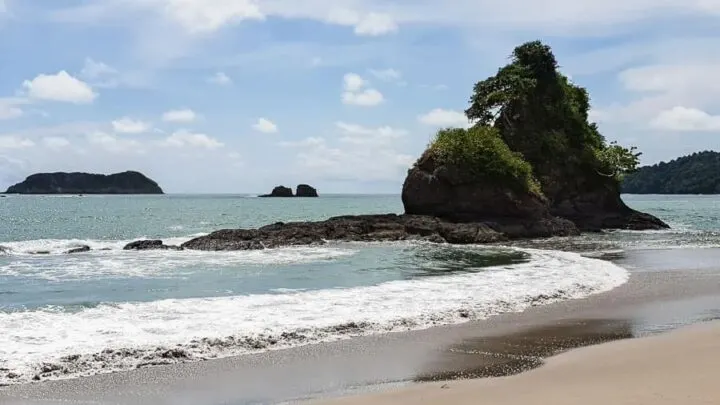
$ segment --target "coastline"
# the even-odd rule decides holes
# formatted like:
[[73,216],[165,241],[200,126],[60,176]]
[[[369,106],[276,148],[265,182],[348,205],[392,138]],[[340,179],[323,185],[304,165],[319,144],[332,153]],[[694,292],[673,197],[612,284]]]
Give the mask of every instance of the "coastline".
[[[559,335],[571,337],[560,342],[565,346],[548,351],[549,344],[530,346],[543,351],[543,357],[552,355],[555,349],[567,349],[619,338],[638,337],[683,326],[687,324],[720,318],[720,271],[710,257],[698,264],[696,252],[672,250],[666,253],[675,260],[665,260],[663,267],[657,264],[658,250],[629,252],[613,261],[630,270],[630,281],[614,290],[587,298],[534,307],[520,313],[511,313],[458,325],[436,327],[419,331],[390,333],[215,360],[155,367],[75,379],[11,386],[0,389],[0,404],[31,404],[82,403],[111,404],[179,403],[206,404],[229,403],[237,404],[278,403],[342,396],[352,392],[364,392],[422,381],[458,376],[487,368],[489,358],[456,350],[463,345],[503,341],[509,336],[535,336],[541,343],[556,340]],[[500,369],[523,371],[523,367],[508,367],[499,362]],[[714,249],[713,256],[720,259],[720,249]],[[491,368],[490,375],[504,375]]]
[[720,320],[686,327],[655,336],[611,342],[571,350],[545,360],[544,366],[517,375],[506,377],[453,381],[445,383],[427,383],[376,394],[313,402],[318,405],[358,405],[365,404],[388,405],[421,404],[474,404],[511,405],[532,403],[541,398],[544,403],[573,405],[579,403],[591,405],[614,404],[710,404],[720,400],[715,373],[720,355]]

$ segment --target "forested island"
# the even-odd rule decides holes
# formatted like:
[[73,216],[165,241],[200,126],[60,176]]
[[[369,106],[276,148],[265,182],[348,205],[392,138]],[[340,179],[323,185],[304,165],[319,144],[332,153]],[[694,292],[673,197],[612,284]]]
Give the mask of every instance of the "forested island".
[[134,171],[127,171],[108,175],[75,172],[71,173],[62,172],[33,174],[23,181],[8,188],[5,194],[163,194],[163,191],[158,184],[141,173]]
[[622,186],[623,193],[634,194],[720,194],[720,153],[713,151],[698,152],[669,161],[642,167],[636,171],[625,176]]

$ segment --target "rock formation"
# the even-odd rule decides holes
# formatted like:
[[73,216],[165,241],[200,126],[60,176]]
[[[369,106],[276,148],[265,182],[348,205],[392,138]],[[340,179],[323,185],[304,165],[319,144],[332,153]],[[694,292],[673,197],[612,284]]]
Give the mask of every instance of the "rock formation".
[[259,196],[262,197],[293,197],[293,193],[291,188],[286,187],[282,186],[276,186],[272,191],[270,194],[266,194]]
[[132,171],[125,172],[108,175],[81,173],[66,173],[62,172],[33,174],[24,181],[8,188],[6,194],[163,194],[163,191],[156,182],[138,172]]
[[129,243],[123,247],[124,250],[181,250],[181,248],[177,246],[173,245],[165,245],[162,240],[139,240]]
[[296,192],[295,196],[298,197],[318,197],[318,195],[317,190],[309,185],[305,184],[299,184],[296,189]]

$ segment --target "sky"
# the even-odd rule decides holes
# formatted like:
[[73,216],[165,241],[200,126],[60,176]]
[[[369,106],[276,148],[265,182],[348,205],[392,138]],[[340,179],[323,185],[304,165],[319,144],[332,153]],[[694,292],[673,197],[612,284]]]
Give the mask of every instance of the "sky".
[[590,91],[593,117],[608,140],[638,147],[645,165],[697,151],[720,148],[720,0],[174,0],[0,0],[0,190],[36,172],[75,171],[110,173],[128,170],[142,171],[171,193],[262,193],[277,185],[313,184],[321,193],[399,193],[406,172],[440,127],[469,125],[464,115],[474,83],[494,74],[518,44],[538,39],[552,46],[563,72]]

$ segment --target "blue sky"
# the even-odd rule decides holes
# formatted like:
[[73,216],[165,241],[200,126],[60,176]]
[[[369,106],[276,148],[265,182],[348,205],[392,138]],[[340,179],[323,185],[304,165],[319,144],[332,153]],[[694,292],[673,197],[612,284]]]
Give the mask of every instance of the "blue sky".
[[564,72],[589,89],[593,103],[592,115],[608,139],[639,146],[646,164],[705,149],[719,149],[720,135],[720,0],[544,0],[507,0],[141,0],[0,0],[0,189],[37,171],[69,171],[112,172],[138,169],[156,180],[169,192],[264,192],[279,184],[311,183],[324,193],[399,192],[405,173],[439,127],[468,125],[463,116],[474,83],[494,73],[507,59],[514,46],[537,38],[552,46]]

